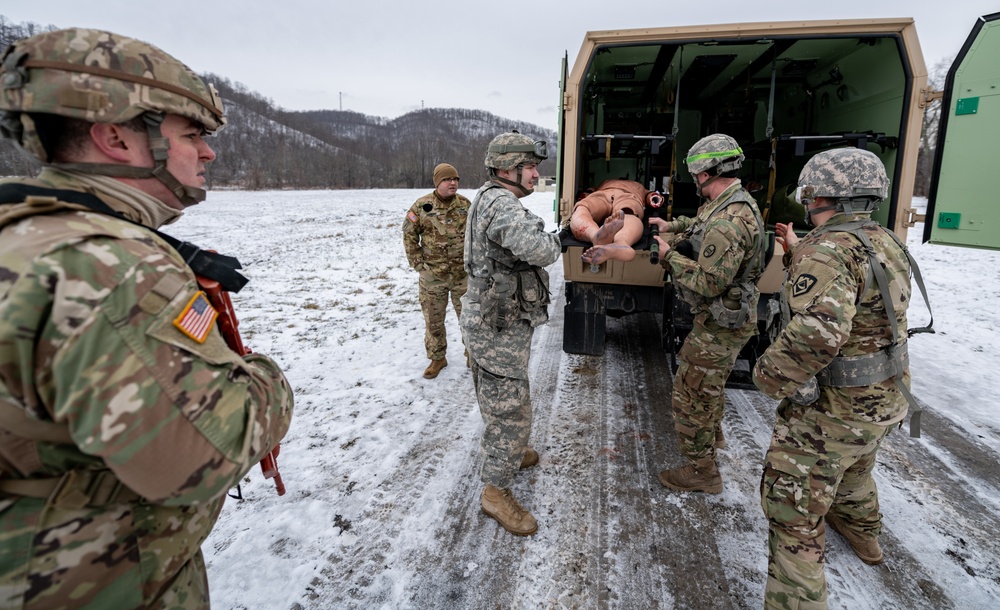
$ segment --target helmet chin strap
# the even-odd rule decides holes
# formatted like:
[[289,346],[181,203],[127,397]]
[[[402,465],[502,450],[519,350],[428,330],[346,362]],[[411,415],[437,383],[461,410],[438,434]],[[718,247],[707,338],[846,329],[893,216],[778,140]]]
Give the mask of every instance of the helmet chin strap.
[[146,125],[150,151],[155,162],[151,168],[117,164],[80,163],[51,163],[52,167],[111,177],[140,179],[155,178],[167,187],[186,208],[206,200],[207,193],[204,189],[183,185],[175,176],[168,171],[166,165],[169,148],[169,140],[162,136],[160,127],[166,115],[160,113],[147,112],[142,115]]
[[810,209],[807,205],[805,211],[806,221],[811,225],[816,226],[812,219],[813,215],[829,211],[835,211],[839,214],[870,214],[874,209],[856,209],[853,207],[852,200],[848,198],[839,198],[833,200],[832,204],[817,208]]
[[702,183],[696,185],[696,192],[697,196],[704,199],[709,199],[704,193],[705,187],[714,182],[722,177],[721,172],[713,175]]
[[813,219],[813,215],[829,211],[838,210],[839,206],[835,204],[833,205],[829,205],[817,208],[805,207],[805,218],[808,224],[813,226],[817,226]]
[[492,178],[498,182],[511,186],[517,189],[522,193],[519,197],[523,197],[532,194],[534,189],[526,189],[521,182],[523,165],[519,164],[517,167],[517,182],[498,176],[496,170],[491,168],[490,173]]

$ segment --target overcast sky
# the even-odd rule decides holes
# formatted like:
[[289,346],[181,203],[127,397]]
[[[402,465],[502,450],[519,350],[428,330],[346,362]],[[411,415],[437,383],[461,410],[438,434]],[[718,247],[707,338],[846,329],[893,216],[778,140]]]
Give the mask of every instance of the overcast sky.
[[34,22],[41,25],[96,27],[151,42],[200,72],[215,73],[241,83],[289,110],[339,109],[392,118],[422,107],[453,107],[485,110],[504,117],[556,128],[560,60],[566,52],[573,63],[586,31],[753,21],[914,17],[928,69],[958,52],[979,16],[1000,10],[996,0],[841,0],[830,2],[735,0],[695,1],[633,0],[629,2],[578,0],[539,2],[484,3],[449,0],[430,2],[394,0],[342,1],[280,0],[266,3],[246,0],[173,0],[157,3],[128,0],[4,0],[0,13],[13,22]]

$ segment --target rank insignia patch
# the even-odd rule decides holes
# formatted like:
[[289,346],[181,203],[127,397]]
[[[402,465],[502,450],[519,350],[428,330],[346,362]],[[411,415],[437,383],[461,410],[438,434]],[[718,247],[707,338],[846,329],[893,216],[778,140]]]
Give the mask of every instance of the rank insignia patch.
[[418,219],[418,218],[415,213],[414,214],[411,210],[409,213],[408,211],[407,217],[411,223],[417,223]]
[[179,315],[174,319],[173,324],[186,335],[198,343],[204,343],[217,317],[218,313],[209,302],[204,292],[198,291],[191,299]]
[[817,282],[817,278],[809,274],[800,274],[796,279],[793,285],[792,292],[792,297],[799,297],[809,292],[814,287]]

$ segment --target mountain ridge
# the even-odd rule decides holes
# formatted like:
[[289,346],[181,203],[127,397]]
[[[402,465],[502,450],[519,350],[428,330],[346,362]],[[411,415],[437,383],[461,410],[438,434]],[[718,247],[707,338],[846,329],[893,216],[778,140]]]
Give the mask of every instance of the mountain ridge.
[[[483,162],[488,143],[495,135],[515,129],[531,137],[549,142],[552,152],[558,137],[555,132],[530,123],[499,117],[483,110],[452,108],[429,108],[413,111],[392,119],[346,110],[287,111],[260,93],[220,75],[205,73],[200,76],[217,87],[226,109],[227,125],[208,141],[218,156],[206,172],[207,187],[265,189],[362,188],[431,188],[433,168],[442,161],[454,165],[462,177],[464,186],[474,187],[487,177]],[[34,175],[41,166],[8,139],[0,139],[0,176]],[[35,24],[15,24],[0,15],[0,49],[21,38],[57,28]],[[543,175],[555,174],[554,155],[539,167]]]

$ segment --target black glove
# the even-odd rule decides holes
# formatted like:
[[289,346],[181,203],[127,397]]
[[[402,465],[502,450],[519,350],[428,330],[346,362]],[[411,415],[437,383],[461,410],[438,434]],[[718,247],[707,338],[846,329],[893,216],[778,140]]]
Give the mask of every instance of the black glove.
[[694,251],[692,243],[686,239],[675,244],[673,248],[678,253],[694,261],[698,261],[698,253]]

